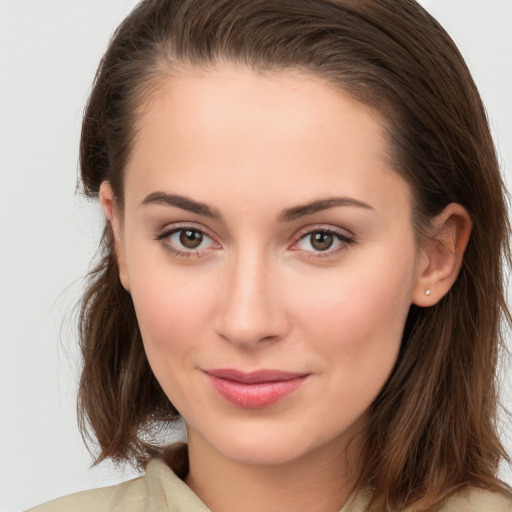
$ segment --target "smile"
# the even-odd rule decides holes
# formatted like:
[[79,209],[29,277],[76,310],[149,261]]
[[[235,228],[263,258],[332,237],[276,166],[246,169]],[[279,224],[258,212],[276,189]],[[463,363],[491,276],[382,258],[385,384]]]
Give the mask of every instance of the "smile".
[[204,371],[214,389],[225,399],[237,407],[249,409],[262,408],[273,404],[298,389],[310,374],[306,373],[294,373],[276,370],[261,370],[248,373],[233,369],[209,369]]

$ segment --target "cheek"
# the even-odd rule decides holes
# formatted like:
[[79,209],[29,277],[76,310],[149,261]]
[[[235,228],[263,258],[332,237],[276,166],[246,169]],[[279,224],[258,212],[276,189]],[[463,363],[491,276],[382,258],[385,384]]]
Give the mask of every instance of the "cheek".
[[150,366],[157,380],[173,405],[181,413],[186,413],[190,404],[198,403],[198,399],[202,394],[196,380],[192,378],[197,367],[197,354],[201,354],[201,343],[208,339],[207,329],[210,307],[213,295],[211,290],[206,289],[204,281],[183,279],[179,275],[171,275],[167,272],[161,273],[155,272],[154,276],[147,273],[140,279],[132,279],[132,295],[145,350]]
[[[387,379],[395,363],[400,345],[406,318],[410,307],[410,297],[413,280],[413,270],[390,266],[386,273],[382,267],[361,265],[361,269],[350,267],[350,272],[342,271],[327,277],[324,282],[317,280],[314,287],[304,282],[295,296],[308,297],[297,309],[307,339],[311,340],[311,346],[327,366],[329,372],[337,382],[337,388],[345,390],[358,390],[371,400],[378,392]],[[358,400],[357,393],[352,398]]]
[[187,273],[172,273],[168,270],[160,272],[156,268],[151,272],[131,276],[131,291],[139,325],[147,354],[151,364],[158,364],[168,359],[172,361],[184,357],[198,346],[205,335],[205,329],[209,319],[215,288],[204,279],[189,279]]
[[412,280],[408,276],[408,272],[395,271],[384,274],[368,267],[360,273],[352,268],[330,274],[321,279],[316,278],[314,282],[306,280],[302,281],[293,294],[297,303],[296,307],[297,315],[305,326],[334,334],[338,332],[349,346],[354,342],[357,346],[365,340],[371,341],[374,336],[395,337],[401,334],[406,315],[409,308],[412,289]]

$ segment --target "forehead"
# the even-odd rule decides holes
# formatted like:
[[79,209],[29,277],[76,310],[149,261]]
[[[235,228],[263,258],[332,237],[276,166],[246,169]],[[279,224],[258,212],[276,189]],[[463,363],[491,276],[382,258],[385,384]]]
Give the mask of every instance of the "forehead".
[[382,186],[408,188],[391,167],[385,127],[378,113],[373,109],[356,101],[338,88],[308,74],[289,71],[260,73],[250,69],[225,65],[209,70],[190,70],[168,79],[142,110],[139,126],[131,157],[126,168],[127,195],[132,190],[149,192],[166,188],[178,193],[188,192],[176,189],[193,187],[201,200],[207,200],[211,194],[229,189],[229,193],[241,193],[247,198],[257,195],[255,184],[265,183],[267,195],[273,193],[297,202],[310,199],[311,195],[330,195],[337,186],[336,193],[346,195],[379,190]]

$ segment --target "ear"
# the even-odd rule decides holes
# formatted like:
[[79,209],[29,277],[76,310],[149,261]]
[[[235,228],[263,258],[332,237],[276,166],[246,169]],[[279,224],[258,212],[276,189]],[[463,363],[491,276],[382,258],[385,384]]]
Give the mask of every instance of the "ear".
[[122,234],[122,225],[119,211],[115,201],[114,194],[109,182],[103,180],[99,190],[99,199],[105,216],[107,221],[110,225],[114,239],[115,249],[115,253],[118,265],[120,282],[128,292],[130,291],[123,239]]
[[413,291],[412,302],[416,305],[422,307],[428,307],[435,304],[448,293],[458,276],[462,263],[464,253],[471,234],[472,224],[469,214],[461,205],[452,202],[432,222],[427,241],[423,243],[422,251],[419,261],[417,278]]

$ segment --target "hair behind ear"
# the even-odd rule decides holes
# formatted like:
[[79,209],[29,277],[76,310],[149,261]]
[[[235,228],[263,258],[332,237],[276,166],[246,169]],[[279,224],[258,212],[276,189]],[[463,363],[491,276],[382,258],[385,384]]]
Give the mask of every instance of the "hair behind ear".
[[97,463],[109,457],[117,461],[130,460],[142,465],[153,447],[139,435],[141,431],[151,431],[151,424],[159,421],[172,422],[180,417],[168,399],[153,375],[146,357],[131,297],[119,281],[119,271],[113,247],[114,243],[111,226],[107,224],[102,239],[102,247],[108,248],[97,266],[89,273],[89,285],[83,298],[80,316],[80,343],[83,360],[83,367],[79,384],[78,399],[79,427],[86,442],[96,438],[100,449],[95,456]]

